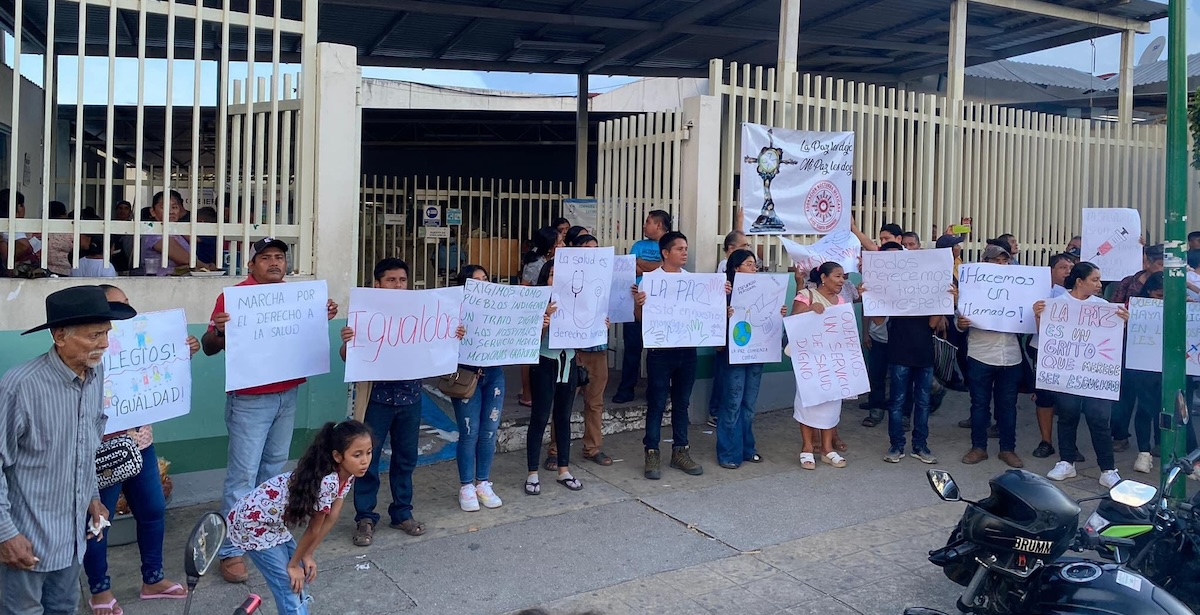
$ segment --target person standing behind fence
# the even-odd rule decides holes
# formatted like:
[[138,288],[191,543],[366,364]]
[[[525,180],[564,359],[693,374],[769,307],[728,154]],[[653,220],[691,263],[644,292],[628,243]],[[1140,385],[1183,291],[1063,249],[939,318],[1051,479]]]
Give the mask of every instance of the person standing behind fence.
[[[673,220],[668,212],[661,210],[654,210],[648,213],[642,229],[644,238],[634,243],[629,252],[636,257],[636,283],[640,285],[643,275],[660,268],[662,260],[659,242],[664,235],[672,231]],[[622,323],[623,347],[620,381],[612,400],[614,404],[623,404],[633,401],[635,388],[640,378],[643,346],[641,322]]]
[[[1058,434],[1060,461],[1046,475],[1052,480],[1060,481],[1077,476],[1074,462],[1077,445],[1077,430],[1081,416],[1086,419],[1101,473],[1099,483],[1107,489],[1116,485],[1121,479],[1116,469],[1111,437],[1110,417],[1111,401],[1058,392],[1057,397]],[[1092,263],[1084,261],[1074,265],[1064,284],[1068,291],[1061,300],[1105,304],[1104,299],[1096,296],[1102,286],[1100,269]],[[1034,302],[1033,309],[1040,328],[1040,319],[1046,307],[1046,300]],[[1116,311],[1118,317],[1127,322],[1129,314],[1123,306]],[[1139,284],[1139,292],[1145,280]]]
[[[565,233],[560,233],[554,226],[541,228],[533,236],[533,248],[523,256],[523,263],[520,281],[521,285],[530,286],[536,285],[538,277],[544,264],[552,259],[555,249],[562,245],[562,237]],[[529,372],[531,366],[521,365],[522,386],[518,401],[520,406],[531,407]]]
[[[238,500],[266,480],[280,473],[289,456],[299,387],[306,379],[299,378],[226,393],[225,420],[228,436],[228,459],[223,489],[222,512],[227,515]],[[251,244],[248,262],[249,276],[236,286],[284,283],[287,268],[286,257],[288,244],[269,236]],[[223,292],[216,300],[208,329],[200,340],[206,356],[213,356],[225,349],[225,328],[231,316],[225,311],[225,300]],[[242,550],[226,540],[219,551],[221,575],[228,583],[244,583],[248,577]],[[331,298],[327,303],[327,319],[332,320],[337,314],[338,306]]]

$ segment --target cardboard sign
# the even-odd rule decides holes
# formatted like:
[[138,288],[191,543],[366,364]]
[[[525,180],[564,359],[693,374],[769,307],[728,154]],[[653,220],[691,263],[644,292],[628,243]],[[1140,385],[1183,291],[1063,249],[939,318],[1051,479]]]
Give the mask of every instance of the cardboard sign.
[[322,374],[329,373],[330,340],[327,310],[328,293],[325,280],[307,282],[264,284],[224,288],[225,308],[231,319],[226,325],[226,391],[233,391]]
[[1117,281],[1142,270],[1143,247],[1140,242],[1142,231],[1138,210],[1122,208],[1084,208],[1082,215],[1081,258],[1100,267],[1102,281]]
[[729,320],[727,347],[730,364],[753,364],[778,362],[782,358],[783,318],[781,313],[789,283],[789,274],[746,273],[738,272],[735,277],[730,305],[733,309],[733,315]]
[[743,123],[742,128],[741,193],[743,209],[743,228],[748,235],[763,234],[825,234],[836,231],[849,231],[855,136],[854,132],[816,132],[774,128],[757,124]]
[[1125,323],[1116,313],[1121,306],[1104,302],[1079,301],[1067,295],[1047,302],[1040,319],[1038,357],[1036,372],[1036,388],[1107,400],[1119,400]]
[[614,251],[612,247],[599,248],[560,248],[555,251],[553,289],[557,310],[552,318],[549,333],[549,348],[554,349],[577,349],[594,347],[608,342],[607,318],[612,281]]
[[[1129,300],[1130,319],[1128,323],[1125,364],[1127,368],[1141,371],[1162,372],[1163,350],[1162,346],[1163,300],[1134,297]],[[1186,306],[1187,312],[1185,354],[1182,358],[1188,376],[1200,376],[1200,303],[1188,302]]]
[[788,334],[791,358],[799,395],[805,406],[810,407],[824,403],[853,397],[870,391],[866,365],[862,352],[854,307],[849,303],[825,308],[823,313],[809,312],[788,317],[783,320]]
[[639,289],[648,295],[641,312],[644,348],[713,347],[724,345],[726,336],[727,308],[725,289],[726,276],[721,274],[667,273],[657,270],[644,275]]
[[466,280],[461,316],[466,332],[459,349],[459,362],[465,365],[482,367],[538,363],[543,320],[552,292],[550,287],[538,287],[503,285],[475,280]]
[[611,288],[609,296],[609,319],[612,324],[634,322],[634,300],[631,288],[636,284],[636,255],[619,255],[614,257]]
[[862,279],[866,291],[863,295],[863,315],[868,316],[917,316],[946,315],[954,313],[954,300],[950,292],[953,282],[953,258],[951,249],[907,251],[871,251],[862,253],[863,266]]
[[347,344],[345,382],[410,380],[443,375],[456,371],[459,354],[459,342],[457,335],[464,292],[462,286],[431,290],[395,290],[368,288],[351,289],[347,325],[356,332],[353,339]]
[[781,243],[799,271],[810,271],[824,263],[830,261],[838,263],[847,272],[858,272],[859,260],[862,249],[860,240],[852,233],[848,231],[839,231],[828,234],[812,245],[804,245],[780,236]]
[[103,358],[104,370],[103,409],[107,418],[106,433],[116,433],[187,414],[190,410],[191,394],[190,350],[187,343],[188,333],[184,309],[142,313],[130,320],[114,320],[109,335],[109,346]]
[[1032,307],[1035,302],[1049,297],[1051,290],[1050,268],[1044,267],[1004,265],[988,263],[961,264],[959,272],[959,313],[971,320],[971,326],[981,329],[1001,332],[1029,334],[1036,333],[1037,326]]

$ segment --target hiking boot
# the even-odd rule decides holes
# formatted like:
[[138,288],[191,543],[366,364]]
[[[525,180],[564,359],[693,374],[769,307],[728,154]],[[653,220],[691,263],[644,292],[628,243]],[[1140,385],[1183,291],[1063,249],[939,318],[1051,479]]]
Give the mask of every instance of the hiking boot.
[[971,448],[964,456],[961,460],[963,464],[972,465],[976,464],[988,459],[988,455],[986,450],[978,448]]
[[703,471],[702,467],[691,459],[689,451],[690,447],[686,446],[681,447],[673,447],[671,460],[669,465],[673,468],[678,469],[690,475],[701,475]]
[[1023,468],[1024,464],[1020,457],[1013,451],[1001,451],[998,456],[998,459],[1012,468]]
[[645,459],[644,478],[652,480],[658,480],[661,478],[660,463],[660,454],[658,449],[647,449],[645,452]]
[[1035,458],[1046,458],[1056,453],[1056,451],[1050,443],[1046,441],[1042,441],[1032,453]]
[[220,565],[220,572],[225,581],[231,583],[245,583],[248,579],[248,572],[245,565],[243,557],[239,556],[226,558],[221,560]]
[[362,547],[369,546],[373,543],[374,524],[366,519],[358,520],[352,539],[354,545]]

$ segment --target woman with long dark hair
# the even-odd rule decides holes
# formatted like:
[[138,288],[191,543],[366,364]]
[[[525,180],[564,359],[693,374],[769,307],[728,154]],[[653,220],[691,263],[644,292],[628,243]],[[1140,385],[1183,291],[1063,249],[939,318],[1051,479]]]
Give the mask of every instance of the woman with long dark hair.
[[[564,245],[562,239],[564,233],[560,233],[554,226],[540,228],[533,236],[533,248],[522,257],[522,272],[520,280],[521,285],[530,286],[535,286],[544,264],[552,260],[553,254],[556,248]],[[532,402],[530,396],[530,365],[521,365],[522,388],[519,397],[519,405],[531,408]]]
[[[810,406],[804,405],[797,390],[794,402],[794,419],[799,423],[803,440],[800,462],[803,469],[816,470],[814,452],[820,443],[821,461],[837,468],[846,467],[846,461],[835,447],[836,429],[841,413],[841,400]],[[825,308],[847,303],[841,292],[846,279],[842,266],[830,260],[809,272],[808,281],[815,287],[799,289],[794,300],[792,314],[799,314],[808,312],[823,313]]]

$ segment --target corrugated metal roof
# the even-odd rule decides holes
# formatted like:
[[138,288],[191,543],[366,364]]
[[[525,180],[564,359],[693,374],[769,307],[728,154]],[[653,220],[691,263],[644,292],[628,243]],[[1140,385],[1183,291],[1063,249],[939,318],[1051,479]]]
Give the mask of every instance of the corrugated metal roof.
[[1075,69],[1007,60],[1001,60],[966,68],[966,74],[971,77],[1050,86],[1066,87],[1087,90],[1100,90],[1109,88],[1109,82]]

